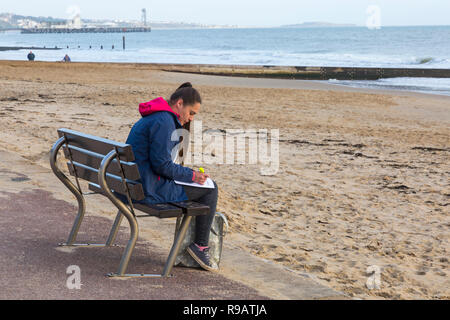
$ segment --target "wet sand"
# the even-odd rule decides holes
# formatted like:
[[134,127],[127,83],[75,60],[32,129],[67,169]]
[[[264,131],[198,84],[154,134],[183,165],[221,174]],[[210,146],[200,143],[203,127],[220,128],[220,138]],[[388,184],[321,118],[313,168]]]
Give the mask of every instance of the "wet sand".
[[[56,129],[64,127],[124,142],[131,127],[139,118],[138,103],[160,96],[167,97],[183,81],[191,81],[201,92],[204,100],[201,112],[195,120],[203,120],[203,129],[280,129],[280,170],[276,176],[262,176],[258,165],[208,165],[207,169],[220,187],[218,210],[228,216],[232,230],[226,238],[227,244],[300,272],[307,272],[327,286],[357,298],[420,299],[449,299],[448,260],[450,218],[449,214],[450,190],[448,181],[450,170],[450,97],[412,93],[355,89],[315,82],[261,79],[231,78],[161,72],[150,66],[135,64],[109,64],[22,62],[0,61],[0,147],[48,168],[48,155],[51,146],[57,138]],[[366,285],[369,266],[379,266],[381,275],[381,289],[369,290]]]

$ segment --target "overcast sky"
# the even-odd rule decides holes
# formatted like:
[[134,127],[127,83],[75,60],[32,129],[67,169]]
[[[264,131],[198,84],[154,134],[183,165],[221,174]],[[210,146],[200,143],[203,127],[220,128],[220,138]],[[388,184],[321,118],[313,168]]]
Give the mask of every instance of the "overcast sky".
[[82,18],[117,19],[130,19],[139,20],[141,16],[141,9],[146,7],[149,21],[163,21],[186,22],[223,25],[260,26],[274,26],[314,21],[365,25],[369,15],[367,11],[369,6],[376,5],[380,8],[381,26],[412,25],[450,25],[450,0],[270,0],[164,0],[128,0],[124,1],[96,0],[0,0],[0,12],[9,12],[23,15],[44,16],[49,16],[61,18],[67,18],[75,11],[68,8],[79,8]]

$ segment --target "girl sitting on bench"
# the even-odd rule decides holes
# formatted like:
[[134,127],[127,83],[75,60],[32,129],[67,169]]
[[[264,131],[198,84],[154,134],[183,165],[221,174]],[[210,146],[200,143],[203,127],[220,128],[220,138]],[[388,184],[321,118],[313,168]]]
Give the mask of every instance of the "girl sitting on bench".
[[187,249],[190,255],[205,269],[211,271],[218,270],[218,266],[210,259],[208,244],[210,231],[216,209],[218,194],[218,187],[214,181],[214,189],[193,187],[176,184],[175,180],[182,182],[195,182],[203,185],[208,177],[208,175],[174,163],[170,154],[179,142],[170,140],[174,131],[194,120],[195,115],[199,113],[202,101],[199,92],[189,83],[185,83],[178,88],[167,101],[161,97],[145,103],[140,103],[139,110],[142,117],[132,128],[126,143],[132,145],[135,156],[135,161],[138,165],[146,198],[143,202],[151,204],[194,200],[210,207],[209,215],[196,217],[196,227],[195,240]]

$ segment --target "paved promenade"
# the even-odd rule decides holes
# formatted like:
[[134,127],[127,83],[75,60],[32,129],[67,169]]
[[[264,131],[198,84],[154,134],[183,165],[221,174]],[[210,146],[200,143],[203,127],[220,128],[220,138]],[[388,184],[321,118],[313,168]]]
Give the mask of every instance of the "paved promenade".
[[[123,251],[128,239],[128,227],[123,223],[116,242],[120,247],[102,248],[68,248],[58,247],[57,243],[65,241],[71,228],[77,209],[73,197],[53,175],[50,169],[36,165],[14,154],[0,150],[0,240],[2,244],[0,251],[0,287],[0,299],[202,299],[318,299],[342,297],[337,293],[316,283],[307,277],[300,277],[265,261],[252,262],[252,266],[259,262],[259,267],[254,270],[253,278],[245,276],[249,274],[241,260],[244,254],[233,249],[224,252],[223,268],[228,276],[195,269],[175,267],[172,272],[174,277],[163,279],[156,278],[118,279],[107,278],[105,274],[116,271]],[[169,243],[153,242],[146,238],[140,238],[134,251],[127,272],[132,273],[160,273],[167,257]],[[103,217],[90,211],[88,203],[88,210],[78,238],[80,242],[104,243],[112,224],[113,215]],[[81,289],[68,289],[67,284],[67,268],[74,265],[80,268]],[[97,202],[97,206],[104,206],[98,195],[85,200]],[[154,226],[161,222],[164,229],[167,223],[151,218]],[[235,279],[230,279],[230,274],[235,275]]]

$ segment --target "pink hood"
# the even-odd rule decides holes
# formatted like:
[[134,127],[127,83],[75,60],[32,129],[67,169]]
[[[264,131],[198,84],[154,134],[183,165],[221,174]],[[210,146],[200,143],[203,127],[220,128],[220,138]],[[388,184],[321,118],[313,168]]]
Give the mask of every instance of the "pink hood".
[[161,97],[157,98],[148,102],[142,103],[139,106],[139,111],[143,118],[154,113],[164,111],[169,112],[177,116],[178,119],[180,119],[180,115],[173,111],[172,109],[166,101]]

